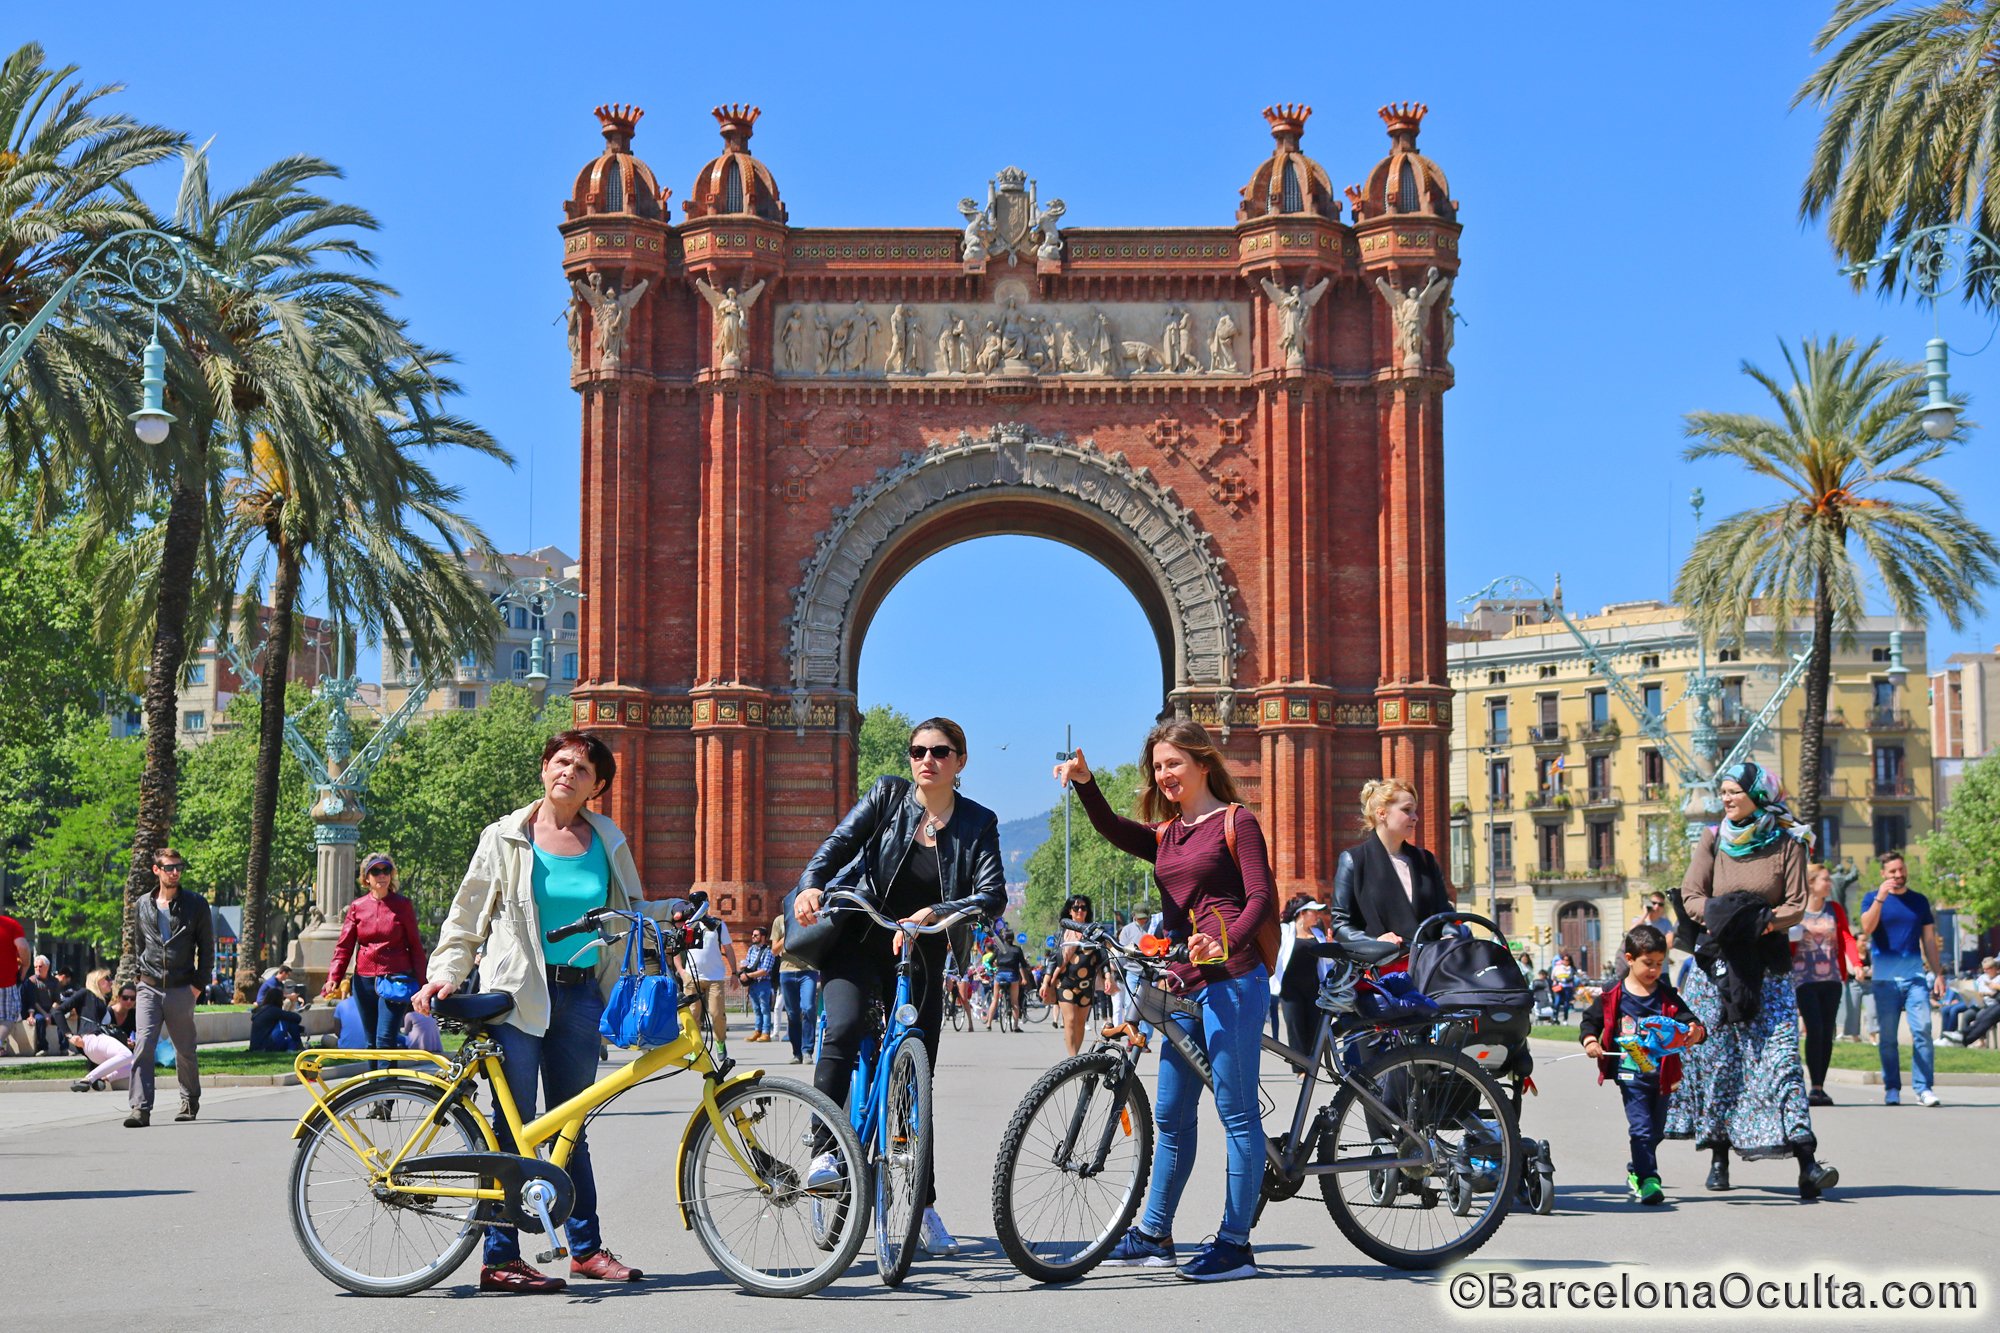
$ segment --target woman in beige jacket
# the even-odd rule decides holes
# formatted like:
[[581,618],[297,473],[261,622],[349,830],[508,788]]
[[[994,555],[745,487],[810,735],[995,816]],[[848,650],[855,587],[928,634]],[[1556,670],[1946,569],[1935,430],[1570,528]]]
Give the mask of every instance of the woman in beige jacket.
[[[616,763],[609,748],[592,733],[570,730],[551,739],[544,748],[540,773],[545,796],[485,828],[430,959],[426,984],[413,999],[417,1012],[429,1014],[433,999],[450,996],[469,974],[478,954],[485,988],[514,996],[513,1008],[490,1029],[501,1047],[504,1072],[524,1121],[536,1115],[538,1086],[556,1106],[596,1081],[600,1017],[621,962],[609,949],[589,950],[597,937],[587,933],[552,946],[545,933],[596,908],[624,909],[644,899],[637,868],[624,835],[609,818],[583,808],[609,785]],[[600,1241],[595,1182],[586,1138],[580,1138],[567,1166],[575,1188],[575,1205],[566,1226],[573,1275],[611,1281],[636,1281],[639,1271],[621,1263]],[[494,1226],[486,1231],[481,1290],[520,1293],[560,1292],[567,1283],[530,1267],[520,1257],[518,1232]],[[493,1120],[502,1151],[517,1151],[509,1127],[496,1106]]]

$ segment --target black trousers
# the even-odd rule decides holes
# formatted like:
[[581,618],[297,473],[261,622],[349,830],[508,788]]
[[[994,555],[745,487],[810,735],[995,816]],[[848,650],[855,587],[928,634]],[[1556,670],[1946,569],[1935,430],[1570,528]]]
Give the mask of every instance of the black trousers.
[[[815,1087],[841,1106],[848,1106],[851,1081],[863,1040],[873,1031],[869,1015],[877,1002],[885,1014],[894,1003],[896,973],[891,934],[871,924],[863,935],[825,964],[820,977],[820,999],[824,1025],[813,1079]],[[935,1071],[943,1015],[945,936],[918,936],[916,961],[911,974],[911,1000],[918,1010],[916,1029]],[[935,1165],[933,1161],[932,1186],[925,1200],[926,1207],[935,1202]],[[933,1117],[933,1148],[937,1136]]]
[[1303,1055],[1310,1056],[1318,1035],[1321,1011],[1317,1008],[1316,995],[1298,999],[1282,997],[1280,1002],[1284,1017],[1287,1043]]
[[1831,1057],[1843,985],[1837,980],[1803,983],[1796,986],[1797,1005],[1805,1027],[1804,1053],[1810,1088],[1823,1088]]

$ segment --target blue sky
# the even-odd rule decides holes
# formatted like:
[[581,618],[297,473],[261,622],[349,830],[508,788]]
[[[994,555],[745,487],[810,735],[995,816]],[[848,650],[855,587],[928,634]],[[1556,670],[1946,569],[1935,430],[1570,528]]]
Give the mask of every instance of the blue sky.
[[[1691,534],[1685,496],[1704,486],[1712,518],[1765,496],[1724,464],[1682,464],[1682,413],[1699,408],[1762,410],[1738,362],[1781,365],[1777,339],[1835,333],[1886,340],[1893,354],[1919,360],[1933,319],[1919,308],[1852,292],[1796,204],[1818,119],[1789,107],[1829,3],[1801,3],[1316,5],[1275,13],[1166,3],[1011,11],[943,5],[761,6],[734,32],[725,7],[665,6],[570,14],[539,4],[348,3],[337,10],[221,3],[39,7],[31,28],[15,8],[4,41],[34,38],[92,80],[125,82],[116,106],[208,139],[218,188],[287,153],[316,153],[346,168],[345,194],[384,221],[374,247],[421,337],[460,356],[466,409],[521,458],[516,474],[485,462],[456,469],[472,513],[505,548],[577,543],[577,404],[566,383],[557,223],[575,172],[602,144],[590,107],[616,99],[647,108],[635,145],[680,200],[719,142],[707,108],[725,100],[763,106],[753,147],[773,168],[796,225],[956,225],[955,201],[1013,162],[1067,201],[1070,225],[1228,225],[1240,187],[1270,147],[1262,106],[1300,100],[1316,108],[1303,144],[1341,185],[1361,179],[1387,143],[1374,108],[1410,98],[1430,104],[1421,146],[1447,170],[1465,222],[1457,387],[1447,400],[1449,587],[1461,597],[1497,574],[1561,575],[1572,607],[1664,594]],[[1129,759],[1156,703],[1157,656],[1135,602],[1087,558],[1040,541],[995,538],[945,553],[915,570],[884,604],[861,659],[863,701],[958,713],[972,730],[977,794],[1010,818],[1044,806],[1048,757],[1071,719],[1094,757]],[[1987,526],[2000,526],[2000,443],[1981,431],[1939,469]],[[1984,416],[2000,370],[2000,349],[1954,358],[1954,383]],[[1935,625],[1931,658],[2000,642],[2000,613],[1956,633]],[[1942,331],[1967,353],[1987,341],[1988,319],[1951,308]],[[171,175],[144,184],[164,205]],[[1398,34],[1419,13],[1436,27]]]

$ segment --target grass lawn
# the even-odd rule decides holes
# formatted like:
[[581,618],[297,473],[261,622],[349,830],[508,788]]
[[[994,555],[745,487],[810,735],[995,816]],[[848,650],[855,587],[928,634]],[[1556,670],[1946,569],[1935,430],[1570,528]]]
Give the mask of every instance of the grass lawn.
[[[293,1066],[294,1052],[251,1052],[240,1047],[205,1047],[199,1052],[202,1074],[274,1074],[290,1072]],[[73,1081],[83,1076],[91,1066],[81,1058],[67,1059],[44,1058],[0,1067],[0,1080],[54,1080]],[[171,1078],[171,1073],[161,1070],[162,1077]]]
[[[2000,1050],[1982,1049],[1964,1049],[1938,1042],[1934,1046],[1936,1072],[1941,1073],[2000,1073]],[[1832,1049],[1831,1068],[1875,1072],[1880,1069],[1879,1050],[1872,1044],[1837,1041]],[[1574,1043],[1580,1042],[1580,1032],[1577,1026],[1537,1025],[1531,1035],[1538,1039]],[[1907,1044],[1901,1050],[1901,1066],[1907,1075],[1913,1068],[1913,1052]]]

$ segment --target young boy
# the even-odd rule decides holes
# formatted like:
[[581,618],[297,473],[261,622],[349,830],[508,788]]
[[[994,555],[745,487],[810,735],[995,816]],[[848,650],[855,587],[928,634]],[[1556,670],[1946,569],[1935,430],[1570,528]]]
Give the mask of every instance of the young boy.
[[1627,1182],[1636,1201],[1647,1206],[1665,1203],[1655,1155],[1662,1138],[1668,1098],[1680,1079],[1681,1065],[1677,1053],[1664,1053],[1654,1071],[1646,1072],[1617,1045],[1617,1038],[1636,1036],[1641,1018],[1659,1016],[1691,1024],[1691,1041],[1701,1042],[1706,1034],[1683,1000],[1663,976],[1668,944],[1661,930],[1641,923],[1626,934],[1622,946],[1629,970],[1623,980],[1608,987],[1599,1001],[1582,1013],[1580,1031],[1584,1052],[1598,1062],[1600,1084],[1608,1077],[1617,1081],[1627,1115],[1631,1157]]

